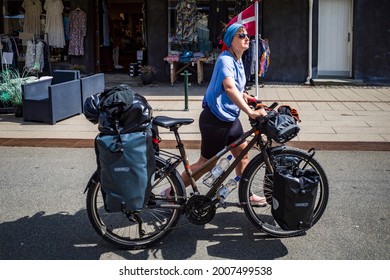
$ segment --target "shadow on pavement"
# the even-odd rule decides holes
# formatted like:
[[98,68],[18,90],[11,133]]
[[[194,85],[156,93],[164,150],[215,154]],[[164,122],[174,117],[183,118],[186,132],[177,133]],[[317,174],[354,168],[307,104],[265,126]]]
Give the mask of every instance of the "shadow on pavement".
[[0,260],[100,260],[104,254],[114,254],[109,259],[131,259],[135,260],[160,259],[171,260],[194,259],[275,259],[287,255],[287,250],[280,240],[271,238],[261,234],[252,226],[243,213],[218,213],[210,224],[206,226],[199,226],[191,224],[183,217],[176,228],[167,236],[161,244],[149,249],[133,251],[117,250],[98,236],[93,229],[88,220],[86,210],[79,211],[73,215],[63,212],[45,216],[45,212],[38,212],[30,217],[26,216],[14,221],[0,223],[0,233],[1,237],[0,246]]

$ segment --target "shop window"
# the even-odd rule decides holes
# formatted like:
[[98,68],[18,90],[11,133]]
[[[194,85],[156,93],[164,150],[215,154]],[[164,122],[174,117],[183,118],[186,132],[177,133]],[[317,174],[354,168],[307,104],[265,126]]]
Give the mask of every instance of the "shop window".
[[168,47],[169,53],[181,52],[185,51],[200,52],[208,56],[219,52],[220,45],[219,44],[221,32],[225,24],[240,11],[249,4],[250,1],[239,0],[231,1],[224,1],[218,0],[206,1],[186,0],[172,1],[168,0]]
[[[31,41],[35,44],[42,42],[47,43],[50,37],[57,41],[59,32],[53,30],[52,34],[45,33],[47,11],[45,10],[45,0],[3,0],[2,14],[3,26],[3,30],[0,30],[2,43],[8,51],[13,52],[13,66],[20,68],[26,68],[27,56],[29,53],[29,42]],[[43,72],[50,71],[49,66],[51,62],[61,62],[67,60],[68,37],[66,33],[66,24],[70,9],[70,0],[62,0],[63,9],[58,12],[63,18],[63,36],[57,45],[50,44],[44,47],[43,62],[38,67],[35,63],[29,71],[34,72],[34,71]]]

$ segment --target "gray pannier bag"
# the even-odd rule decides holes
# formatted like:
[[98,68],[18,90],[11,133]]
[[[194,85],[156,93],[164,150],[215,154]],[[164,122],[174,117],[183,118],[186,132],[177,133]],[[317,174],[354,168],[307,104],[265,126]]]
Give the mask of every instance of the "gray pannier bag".
[[153,147],[151,130],[148,128],[142,131],[116,135],[99,135],[96,139],[96,146],[98,157],[98,162],[100,179],[105,206],[105,209],[110,212],[135,211],[141,210],[145,205],[149,198],[155,170],[154,148]]
[[119,85],[105,90],[104,92],[86,101],[88,114],[87,119],[94,123],[98,120],[100,133],[95,140],[95,149],[97,157],[98,172],[104,201],[105,209],[110,212],[137,211],[141,210],[147,203],[151,192],[152,183],[154,179],[155,165],[154,151],[152,137],[152,109],[144,97],[136,93],[126,85]]

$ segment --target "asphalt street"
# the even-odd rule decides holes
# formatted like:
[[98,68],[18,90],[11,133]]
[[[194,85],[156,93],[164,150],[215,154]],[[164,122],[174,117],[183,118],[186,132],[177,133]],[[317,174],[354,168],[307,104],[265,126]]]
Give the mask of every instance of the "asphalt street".
[[[240,208],[231,206],[226,209],[218,209],[215,218],[209,224],[202,226],[190,224],[183,215],[178,227],[159,245],[153,248],[135,251],[117,250],[102,240],[94,231],[89,222],[85,206],[86,196],[83,192],[86,184],[96,165],[94,150],[89,148],[54,148],[0,147],[0,237],[0,260],[198,260],[386,260],[390,259],[390,203],[390,152],[354,151],[318,151],[316,157],[322,164],[327,173],[330,186],[330,196],[328,206],[322,219],[304,236],[282,239],[269,237],[254,228]],[[189,161],[194,161],[198,156],[198,150],[189,150]],[[229,196],[228,201],[234,202],[238,200],[236,194]]]

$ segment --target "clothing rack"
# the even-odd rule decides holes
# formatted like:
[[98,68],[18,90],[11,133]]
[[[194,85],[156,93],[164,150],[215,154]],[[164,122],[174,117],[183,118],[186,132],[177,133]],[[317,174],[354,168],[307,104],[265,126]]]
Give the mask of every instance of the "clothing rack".
[[[16,50],[16,57],[18,54],[15,39],[15,37],[11,35],[7,34],[0,34],[0,58],[1,68],[2,72],[4,69],[4,64],[9,65],[13,64],[15,65],[17,64],[17,60],[13,57],[13,59],[12,57],[13,63],[3,63],[4,56],[4,52],[11,53],[12,53],[14,57],[14,47]],[[4,50],[3,46],[3,42],[11,43],[12,47],[11,51],[6,48]]]

